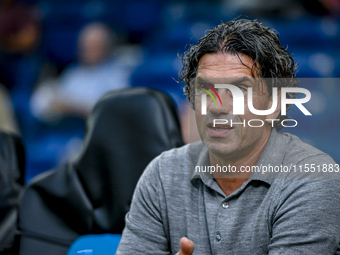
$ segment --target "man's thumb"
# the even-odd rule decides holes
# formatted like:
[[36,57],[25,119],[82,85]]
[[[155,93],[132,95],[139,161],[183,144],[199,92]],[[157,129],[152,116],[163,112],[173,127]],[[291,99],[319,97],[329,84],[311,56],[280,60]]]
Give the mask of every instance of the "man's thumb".
[[185,237],[183,237],[182,239],[181,237],[180,243],[181,253],[179,254],[184,255],[191,255],[193,253],[194,247],[194,243],[192,241]]

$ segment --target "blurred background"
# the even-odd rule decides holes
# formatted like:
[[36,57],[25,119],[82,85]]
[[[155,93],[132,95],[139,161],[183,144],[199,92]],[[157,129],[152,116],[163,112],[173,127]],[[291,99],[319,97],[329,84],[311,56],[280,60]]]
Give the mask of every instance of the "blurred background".
[[178,57],[210,29],[222,22],[226,22],[242,15],[251,19],[257,19],[265,25],[278,31],[282,44],[291,52],[298,65],[298,77],[302,78],[302,86],[310,90],[313,98],[305,107],[313,113],[312,117],[304,117],[298,109],[289,114],[300,123],[294,128],[284,128],[283,132],[290,132],[297,135],[303,140],[329,154],[339,163],[340,159],[339,112],[340,102],[339,98],[340,94],[339,82],[336,78],[340,76],[340,0],[216,0],[204,1],[142,0],[1,0],[0,11],[0,128],[20,133],[25,143],[27,157],[26,168],[26,182],[36,175],[63,163],[78,152],[82,142],[85,118],[97,100],[106,92],[113,89],[142,86],[160,89],[170,95],[175,101],[182,119],[183,131],[185,141],[189,141],[187,130],[188,123],[187,104],[182,91],[183,84],[177,84],[175,80],[182,65]]

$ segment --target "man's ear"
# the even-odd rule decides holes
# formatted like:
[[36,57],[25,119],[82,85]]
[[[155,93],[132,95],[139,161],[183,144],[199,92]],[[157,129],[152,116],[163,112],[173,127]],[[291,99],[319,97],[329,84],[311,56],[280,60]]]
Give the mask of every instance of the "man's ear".
[[187,89],[189,90],[188,93],[189,93],[189,97],[188,99],[190,106],[194,111],[195,109],[195,89],[196,91],[195,86],[195,79],[194,79],[190,81],[190,87],[188,84],[187,86],[189,86]]
[[[267,116],[268,121],[267,122],[271,124],[272,124],[272,121],[269,119],[278,119],[281,112],[281,90],[278,90],[277,93],[277,105],[276,110],[272,113],[268,115]],[[269,102],[269,106],[267,107],[271,107],[273,102],[273,97],[272,95]]]
[[190,102],[189,102],[191,109],[193,109],[195,112],[195,98],[193,95],[193,98],[190,98]]

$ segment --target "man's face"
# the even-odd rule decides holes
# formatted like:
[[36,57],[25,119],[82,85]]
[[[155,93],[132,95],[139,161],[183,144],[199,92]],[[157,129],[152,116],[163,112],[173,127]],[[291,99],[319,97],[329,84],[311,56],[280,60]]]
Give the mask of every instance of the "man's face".
[[[253,105],[256,110],[267,110],[272,106],[271,97],[268,96],[266,85],[256,83],[252,75],[252,70],[246,66],[252,67],[253,61],[249,56],[241,54],[238,56],[229,54],[215,53],[213,54],[206,54],[201,58],[199,62],[195,84],[195,109],[196,121],[200,137],[211,153],[226,159],[230,158],[234,160],[241,158],[252,152],[258,145],[262,143],[265,137],[269,137],[271,126],[265,120],[269,116],[259,116],[251,113],[248,107],[248,97],[247,88],[252,86],[253,92]],[[206,96],[207,102],[206,116],[201,114],[201,103],[202,93],[206,93],[199,88],[203,82],[213,87],[216,84],[231,84],[236,86],[241,89],[244,95],[244,115],[233,115],[233,101],[231,92],[227,89],[223,88],[216,89],[222,101],[222,107],[216,97],[216,106],[210,96]],[[213,119],[227,119],[230,125],[230,119],[233,123],[237,122],[240,123],[245,120],[245,127],[241,124],[233,124],[232,128],[225,125],[213,127]],[[252,127],[248,126],[248,119],[261,119],[265,124],[261,127]],[[260,125],[260,122],[252,122],[251,125]],[[244,81],[237,83],[234,82],[243,78]],[[241,64],[240,57],[242,61],[245,65]],[[255,76],[255,71],[253,70]]]
[[95,65],[101,63],[107,56],[109,54],[108,49],[108,39],[106,34],[105,31],[98,29],[92,29],[81,37],[80,37],[79,41],[78,56],[80,62],[86,65]]

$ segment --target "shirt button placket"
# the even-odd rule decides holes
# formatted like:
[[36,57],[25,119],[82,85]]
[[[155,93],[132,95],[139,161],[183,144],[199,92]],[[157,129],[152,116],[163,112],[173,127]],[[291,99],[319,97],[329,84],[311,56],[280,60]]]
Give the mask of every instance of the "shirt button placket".
[[226,209],[230,206],[229,205],[228,202],[223,202],[222,205],[223,208]]

